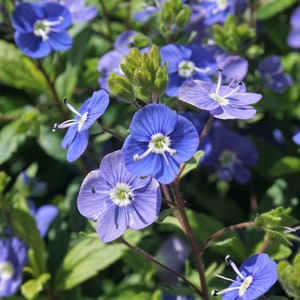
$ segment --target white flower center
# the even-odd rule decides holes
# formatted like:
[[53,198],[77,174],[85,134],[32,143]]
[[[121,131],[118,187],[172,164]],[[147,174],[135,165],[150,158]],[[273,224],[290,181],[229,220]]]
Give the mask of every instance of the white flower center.
[[78,132],[80,132],[87,118],[88,114],[88,112],[85,112],[81,117],[81,118],[78,124]]
[[221,105],[227,105],[229,104],[229,100],[226,98],[222,96],[217,94],[218,93],[211,93],[209,96],[214,100],[220,104]]
[[0,279],[3,280],[8,280],[12,278],[14,273],[14,269],[13,265],[10,262],[6,261],[2,261],[4,262],[0,262]]
[[176,150],[170,148],[171,144],[171,139],[167,136],[162,135],[164,134],[158,133],[152,136],[150,141],[148,145],[148,149],[141,155],[135,154],[134,157],[134,161],[138,161],[144,158],[150,154],[151,153],[161,154],[165,156],[165,152],[167,152],[171,155],[175,155],[176,154]]
[[239,297],[242,297],[246,291],[249,287],[253,280],[253,278],[250,274],[250,276],[246,277],[241,285],[239,289]]
[[51,27],[54,26],[61,24],[63,21],[63,17],[59,17],[57,21],[39,20],[36,21],[33,28],[33,33],[37,36],[42,37],[42,39],[44,42],[48,40],[49,39],[48,35],[51,31],[55,31],[58,32],[58,29],[55,29]]
[[192,61],[188,61],[184,60],[180,62],[178,66],[178,72],[181,77],[188,78],[192,77],[195,72],[196,68],[194,63]]
[[132,191],[129,185],[124,183],[117,183],[114,188],[111,189],[109,194],[110,198],[116,205],[121,206],[125,206],[129,204],[134,200],[134,196]]

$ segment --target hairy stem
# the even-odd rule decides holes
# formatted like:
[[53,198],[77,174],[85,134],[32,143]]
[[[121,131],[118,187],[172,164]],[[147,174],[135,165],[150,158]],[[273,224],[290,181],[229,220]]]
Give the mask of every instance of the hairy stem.
[[225,233],[230,231],[247,227],[255,226],[255,222],[253,221],[249,221],[251,222],[246,222],[229,226],[230,227],[223,228],[212,235],[205,241],[202,243],[198,250],[199,255],[200,254],[204,254],[203,253],[205,249],[209,244],[210,242],[219,237]]
[[184,225],[184,230],[186,234],[188,240],[191,247],[191,250],[194,256],[195,261],[197,270],[199,275],[200,283],[201,283],[202,291],[201,295],[199,294],[204,300],[209,300],[210,298],[209,296],[207,284],[205,276],[205,270],[203,260],[201,255],[199,255],[198,248],[195,237],[188,219],[185,208],[184,203],[179,191],[177,183],[173,182],[171,185],[178,208],[182,217],[182,221]]
[[184,276],[170,268],[156,259],[152,256],[144,251],[132,245],[128,242],[126,240],[122,239],[123,244],[124,244],[129,248],[150,261],[163,268],[180,279],[192,288],[201,296],[202,294],[201,290],[198,288]]

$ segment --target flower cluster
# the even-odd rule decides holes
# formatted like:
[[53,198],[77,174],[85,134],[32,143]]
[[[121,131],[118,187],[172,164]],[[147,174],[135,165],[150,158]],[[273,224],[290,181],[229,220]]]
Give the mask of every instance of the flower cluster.
[[71,16],[69,11],[63,6],[57,3],[51,2],[37,3],[25,2],[18,5],[14,11],[12,17],[12,21],[13,25],[16,30],[14,36],[17,46],[28,56],[34,58],[41,58],[46,56],[53,50],[60,51],[69,49],[72,45],[72,40],[66,30],[71,24]]

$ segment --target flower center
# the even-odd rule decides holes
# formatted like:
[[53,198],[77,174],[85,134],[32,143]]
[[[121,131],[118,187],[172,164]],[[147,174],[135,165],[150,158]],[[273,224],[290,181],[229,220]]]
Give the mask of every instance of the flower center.
[[229,104],[229,100],[226,98],[216,93],[211,93],[209,96],[214,100],[220,104],[221,105],[227,105]]
[[111,189],[109,194],[110,198],[116,205],[121,206],[125,206],[129,204],[134,200],[134,196],[132,191],[129,185],[124,183],[117,183],[114,188]]
[[249,287],[253,280],[253,278],[250,274],[250,276],[246,277],[242,284],[241,285],[239,289],[239,297],[242,297],[246,291]]
[[219,12],[220,11],[222,11],[226,9],[228,5],[227,0],[217,0],[217,4]]
[[219,160],[222,166],[227,167],[231,167],[236,161],[237,157],[236,153],[230,150],[224,150],[219,157]]
[[192,77],[195,72],[196,68],[195,69],[195,64],[191,61],[184,60],[180,62],[178,66],[178,72],[181,77],[188,78]]
[[57,32],[60,30],[51,27],[54,26],[61,24],[63,21],[63,17],[59,17],[58,20],[54,21],[42,20],[37,20],[34,25],[33,30],[33,32],[36,36],[41,37],[44,42],[48,40],[49,39],[48,35],[51,31],[55,31]]
[[83,115],[76,110],[72,105],[68,103],[66,99],[64,97],[64,102],[69,109],[78,116],[81,118],[79,119],[73,119],[67,120],[61,123],[62,124],[57,124],[55,123],[53,128],[52,130],[53,132],[57,129],[67,128],[73,125],[78,125],[78,132],[80,132],[86,121],[88,116],[88,112],[85,112]]
[[162,135],[164,134],[158,133],[152,136],[150,141],[148,145],[148,149],[141,155],[135,154],[134,157],[134,161],[138,161],[144,158],[150,154],[151,153],[161,154],[165,155],[165,152],[167,152],[171,155],[175,155],[176,154],[176,150],[170,148],[171,144],[171,139],[167,136]]
[[6,261],[2,261],[4,262],[0,262],[0,278],[6,280],[8,280],[12,278],[14,273],[14,268],[13,266],[10,262]]

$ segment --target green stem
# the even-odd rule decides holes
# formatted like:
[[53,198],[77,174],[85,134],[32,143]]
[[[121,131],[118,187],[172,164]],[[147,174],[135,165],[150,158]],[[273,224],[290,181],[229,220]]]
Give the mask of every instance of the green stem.
[[98,122],[99,125],[102,131],[108,133],[112,136],[120,140],[120,141],[124,141],[125,139],[124,137],[117,133],[103,126]]
[[102,11],[103,18],[106,24],[106,26],[108,30],[108,37],[107,37],[112,44],[114,43],[113,35],[112,30],[110,24],[111,24],[110,19],[110,17],[108,13],[105,5],[103,0],[99,0],[99,1]]
[[129,248],[150,261],[163,268],[174,275],[175,276],[179,278],[188,285],[192,288],[201,296],[202,294],[201,290],[195,286],[195,285],[184,276],[170,268],[166,265],[162,263],[149,254],[142,250],[134,246],[122,238],[122,242]]
[[191,247],[191,250],[194,256],[195,261],[197,270],[198,272],[201,285],[202,291],[201,295],[199,294],[204,300],[208,300],[210,299],[206,280],[205,275],[205,270],[203,261],[202,257],[198,252],[198,248],[195,237],[188,219],[185,208],[184,203],[179,191],[177,183],[173,182],[171,185],[177,205],[178,208],[182,217],[182,221],[184,225],[184,230],[186,234],[188,240]]
[[208,246],[210,242],[219,237],[225,233],[230,231],[247,227],[255,226],[255,222],[253,221],[248,221],[250,222],[246,222],[229,226],[230,227],[223,228],[212,235],[205,241],[202,243],[198,250],[198,252],[201,256],[202,255],[206,247]]
[[67,116],[61,105],[61,102],[56,91],[54,82],[51,80],[42,63],[41,59],[37,59],[38,68],[42,73],[48,84],[51,91],[53,97],[51,99],[53,100],[54,104],[59,112],[62,118],[63,119],[67,119]]
[[203,130],[200,135],[199,139],[199,143],[203,143],[202,142],[207,134],[213,122],[214,118],[212,115],[210,115],[208,120]]

